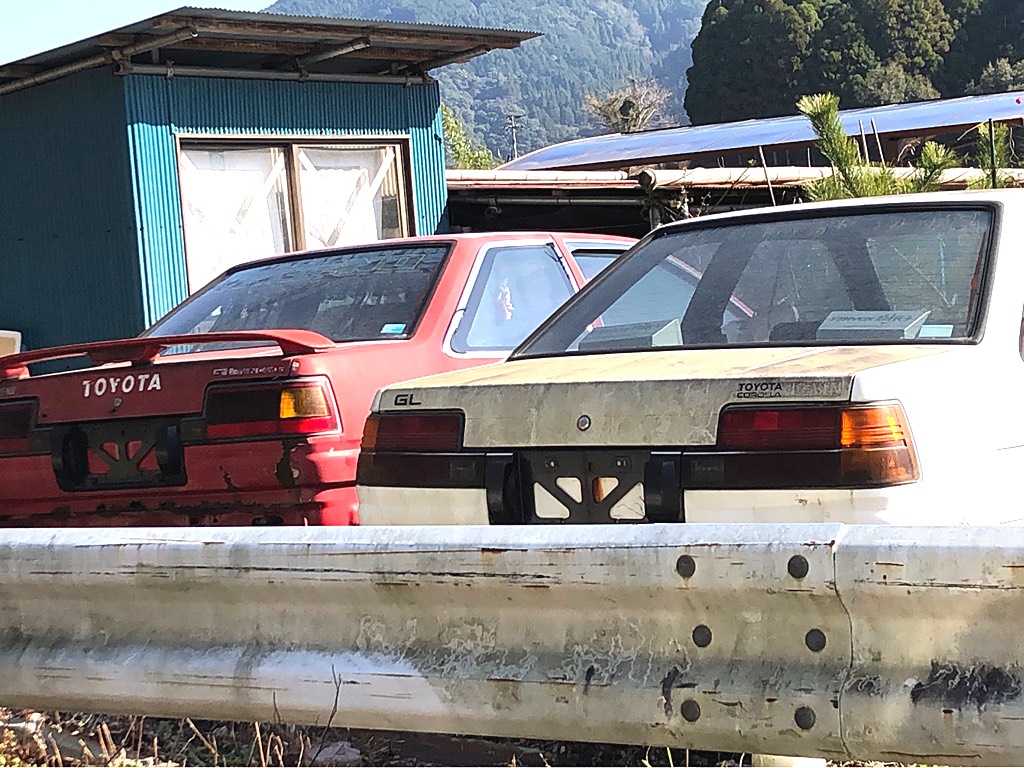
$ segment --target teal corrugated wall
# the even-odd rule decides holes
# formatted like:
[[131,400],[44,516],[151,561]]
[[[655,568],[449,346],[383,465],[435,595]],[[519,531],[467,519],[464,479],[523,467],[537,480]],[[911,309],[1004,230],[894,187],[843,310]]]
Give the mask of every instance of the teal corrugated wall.
[[139,282],[133,198],[125,132],[125,109],[121,81],[106,70],[92,70],[0,97],[0,301],[0,327],[21,330],[26,345],[32,348],[137,334],[144,324],[143,310],[138,291]]
[[147,325],[155,321],[187,296],[183,240],[174,137],[201,134],[267,136],[409,135],[411,146],[411,173],[418,235],[445,229],[446,191],[437,83],[413,85],[330,83],[132,75],[124,78],[130,157],[134,176],[135,212],[138,223],[138,267],[142,276],[143,305]]

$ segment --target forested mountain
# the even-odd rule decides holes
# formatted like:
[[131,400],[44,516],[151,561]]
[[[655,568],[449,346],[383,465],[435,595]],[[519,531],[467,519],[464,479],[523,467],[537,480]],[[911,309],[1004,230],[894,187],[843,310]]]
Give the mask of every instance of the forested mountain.
[[1006,90],[1024,85],[1024,0],[712,0],[706,9],[699,34],[692,43],[693,61],[684,105],[694,124],[792,114],[797,97],[826,90],[839,95],[843,108]]
[[514,51],[494,51],[465,64],[434,71],[442,84],[442,98],[470,132],[500,158],[508,158],[511,144],[506,117],[517,114],[520,152],[604,131],[583,107],[586,95],[605,96],[632,78],[655,79],[672,93],[663,115],[669,124],[701,123],[794,114],[796,100],[803,94],[830,91],[840,96],[842,108],[1024,88],[1024,0],[602,0],[295,0],[278,0],[267,10],[282,13],[534,30],[544,34]]
[[602,96],[624,85],[628,78],[655,78],[673,94],[664,115],[673,125],[685,122],[682,101],[686,86],[685,73],[690,64],[690,42],[697,33],[707,0],[533,0],[527,3],[504,0],[279,0],[266,10],[281,13],[533,30],[545,33],[541,38],[528,41],[518,50],[492,52],[466,63],[434,72],[442,84],[442,97],[471,132],[501,158],[509,157],[510,137],[506,126],[508,114],[522,116],[517,119],[519,152],[603,131],[582,108],[586,94]]

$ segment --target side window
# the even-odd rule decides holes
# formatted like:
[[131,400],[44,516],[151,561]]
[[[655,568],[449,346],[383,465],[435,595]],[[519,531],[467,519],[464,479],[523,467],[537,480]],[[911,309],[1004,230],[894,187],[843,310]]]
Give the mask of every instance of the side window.
[[471,292],[465,312],[451,342],[454,352],[466,352],[481,350],[512,350],[573,293],[572,285],[556,251],[549,245],[494,247],[487,252]]
[[620,247],[616,245],[600,243],[566,243],[585,278],[589,282],[608,266],[612,264],[616,259],[628,250],[628,246]]

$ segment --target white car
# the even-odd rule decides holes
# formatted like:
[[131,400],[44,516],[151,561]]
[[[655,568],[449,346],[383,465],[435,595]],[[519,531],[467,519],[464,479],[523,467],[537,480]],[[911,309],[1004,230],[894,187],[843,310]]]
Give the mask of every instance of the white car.
[[1017,474],[1024,471],[1024,361],[1022,357],[1022,311],[1024,307],[1024,190],[944,193],[801,205],[703,217],[659,228],[565,304],[503,363],[392,385],[378,394],[364,437],[358,477],[362,524],[488,524],[651,522],[835,522],[909,524],[1019,524],[1024,518]]

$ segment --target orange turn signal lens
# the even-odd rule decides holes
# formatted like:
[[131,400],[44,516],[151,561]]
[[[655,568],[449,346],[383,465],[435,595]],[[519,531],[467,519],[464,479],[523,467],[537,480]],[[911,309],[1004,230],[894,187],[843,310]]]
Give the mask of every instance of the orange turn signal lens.
[[910,436],[905,415],[901,406],[893,404],[844,409],[842,416],[841,443],[841,475],[850,484],[893,485],[916,481],[920,476],[916,454]]
[[881,447],[907,444],[907,438],[904,426],[905,418],[899,405],[884,405],[846,409],[842,410],[841,435],[841,447],[846,448],[862,448]]

